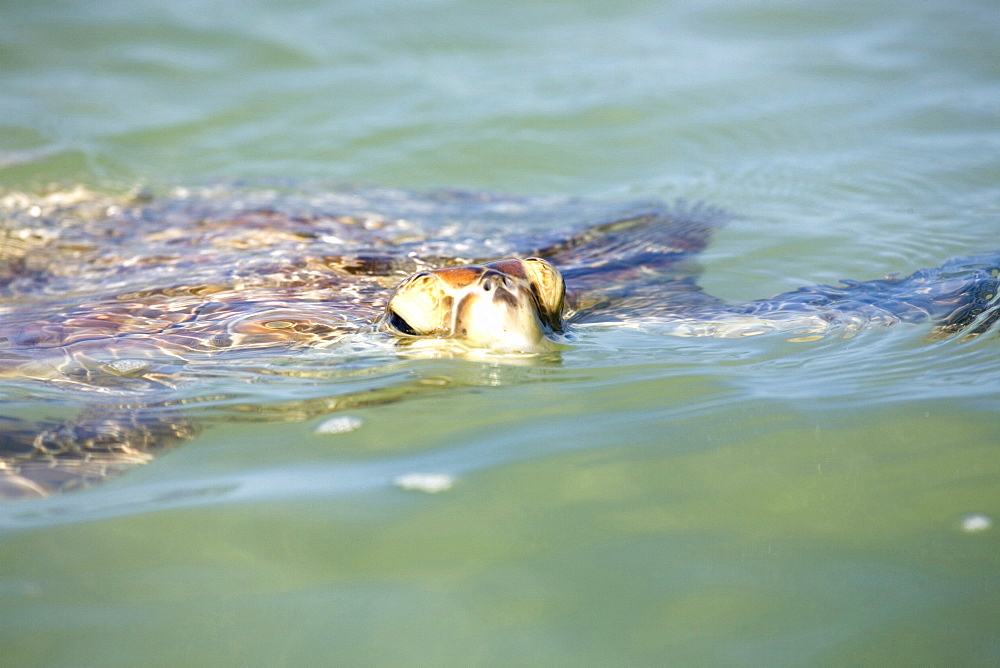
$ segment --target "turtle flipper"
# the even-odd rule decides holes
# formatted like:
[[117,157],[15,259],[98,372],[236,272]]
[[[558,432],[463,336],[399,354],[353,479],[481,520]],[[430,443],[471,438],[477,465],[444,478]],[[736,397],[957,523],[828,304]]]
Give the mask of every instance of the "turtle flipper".
[[725,225],[731,217],[724,209],[701,204],[690,205],[682,201],[668,209],[650,208],[626,217],[595,225],[546,247],[535,249],[532,254],[556,264],[568,280],[578,280],[590,275],[598,275],[601,282],[606,282],[616,271],[663,270],[704,249],[715,230]]
[[905,277],[895,277],[866,281],[842,281],[842,286],[810,286],[763,300],[758,300],[728,307],[732,313],[772,321],[786,320],[792,322],[798,317],[825,321],[828,325],[856,329],[874,326],[891,326],[901,322],[916,322],[937,321],[931,337],[938,340],[962,332],[967,336],[976,336],[988,330],[1000,317],[1000,250],[991,254],[969,258],[956,258],[936,268],[923,269]]
[[994,299],[991,303],[974,302],[964,305],[958,309],[947,318],[941,321],[935,326],[931,336],[934,339],[946,338],[962,332],[965,338],[973,338],[987,332],[1000,318],[1000,301]]
[[724,302],[702,292],[693,280],[700,270],[688,261],[706,247],[715,230],[725,225],[732,217],[723,209],[704,205],[679,202],[671,208],[648,208],[632,215],[593,226],[549,246],[537,249],[532,253],[558,266],[566,283],[572,309],[569,319],[573,322],[617,322],[639,318],[654,318],[667,312],[716,307]]
[[[964,290],[956,291],[938,300],[942,308],[951,309],[946,316],[940,319],[933,329],[931,337],[935,339],[945,338],[957,334],[962,334],[964,338],[972,338],[987,332],[1000,318],[1000,250],[992,256],[984,256],[972,259],[966,266],[964,273],[968,284]],[[943,269],[950,275],[954,273],[955,269],[947,264]]]
[[188,441],[197,434],[199,428],[189,420],[173,411],[161,411],[141,406],[90,408],[63,422],[35,422],[6,417],[0,418],[0,498],[30,498],[87,486],[121,474],[152,460],[156,452]]

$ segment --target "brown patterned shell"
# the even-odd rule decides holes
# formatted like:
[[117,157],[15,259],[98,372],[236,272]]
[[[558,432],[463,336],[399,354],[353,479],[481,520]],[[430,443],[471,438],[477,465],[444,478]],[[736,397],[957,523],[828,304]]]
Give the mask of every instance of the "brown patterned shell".
[[[98,480],[148,460],[151,451],[189,439],[197,429],[178,411],[154,408],[173,389],[195,381],[227,359],[236,364],[265,352],[334,346],[346,336],[372,331],[394,286],[413,272],[526,255],[543,255],[572,273],[578,292],[631,280],[634,267],[623,261],[643,238],[633,233],[664,222],[659,204],[605,205],[558,198],[516,198],[448,191],[420,195],[390,190],[340,190],[221,187],[194,192],[182,189],[160,198],[141,191],[123,197],[99,194],[80,188],[37,196],[10,193],[0,198],[0,376],[100,398],[100,407],[54,423],[0,416],[0,496],[34,496]],[[659,235],[661,265],[702,248],[717,217],[713,213],[694,225],[673,225],[674,235]],[[578,302],[578,308],[601,301],[595,297]]]
[[[160,200],[141,195],[119,201],[80,190],[41,198],[7,196],[2,203],[0,294],[4,305],[0,336],[0,369],[26,361],[13,351],[31,349],[34,360],[49,350],[140,356],[166,354],[183,359],[275,345],[327,345],[344,335],[364,330],[378,316],[392,287],[416,271],[524,255],[540,255],[559,265],[578,288],[631,280],[636,267],[614,261],[632,256],[630,247],[647,240],[626,234],[663,214],[650,206],[623,212],[569,201],[517,199],[458,193],[420,197],[391,190],[318,194],[305,199],[271,192],[177,194]],[[671,263],[704,245],[717,216],[713,213],[686,230],[681,225],[659,242],[662,261]],[[546,211],[563,230],[527,227]],[[577,234],[566,232],[569,222]]]

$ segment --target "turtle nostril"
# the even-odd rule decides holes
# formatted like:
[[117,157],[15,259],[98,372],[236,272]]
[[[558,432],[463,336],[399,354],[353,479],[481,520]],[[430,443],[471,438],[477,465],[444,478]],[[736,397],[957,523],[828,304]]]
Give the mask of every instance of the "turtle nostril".
[[493,285],[492,280],[489,279],[484,282],[483,287],[484,291],[488,292],[492,290]]

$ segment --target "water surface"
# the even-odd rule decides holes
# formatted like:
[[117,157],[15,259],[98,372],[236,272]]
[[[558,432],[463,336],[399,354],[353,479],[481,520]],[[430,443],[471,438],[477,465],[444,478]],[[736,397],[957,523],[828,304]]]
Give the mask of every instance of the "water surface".
[[[356,376],[329,371],[344,360],[310,358],[311,374],[288,374],[261,385],[218,378],[217,395],[271,410],[270,419],[215,421],[193,442],[120,479],[82,493],[0,506],[0,646],[9,665],[386,665],[994,665],[999,662],[1000,356],[996,331],[973,340],[928,341],[918,325],[796,343],[779,334],[743,339],[686,339],[624,329],[587,329],[557,363],[523,366],[356,351]],[[768,296],[807,284],[876,278],[994,249],[1000,236],[1000,11],[993,2],[630,3],[294,2],[38,2],[0,6],[0,183],[5,193],[80,185],[111,192],[248,179],[429,189],[443,187],[614,201],[687,198],[724,206],[740,215],[701,257],[705,290],[734,301]],[[345,433],[319,434],[315,428],[338,412],[310,413],[301,405],[364,390],[409,384],[427,388],[391,403],[347,409],[361,427]],[[392,481],[410,472],[451,475],[452,489],[435,494],[403,489]],[[17,402],[18,382],[4,381],[5,414],[40,411],[37,401]],[[203,386],[190,411],[208,419],[223,411]],[[964,517],[992,518],[986,530],[963,530]]]

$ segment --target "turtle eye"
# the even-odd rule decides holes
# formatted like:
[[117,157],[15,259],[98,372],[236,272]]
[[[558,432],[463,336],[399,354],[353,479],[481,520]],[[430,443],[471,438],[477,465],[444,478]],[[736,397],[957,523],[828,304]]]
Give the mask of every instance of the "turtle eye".
[[418,336],[418,333],[402,318],[394,311],[389,311],[388,316],[388,325],[400,333],[412,336]]

